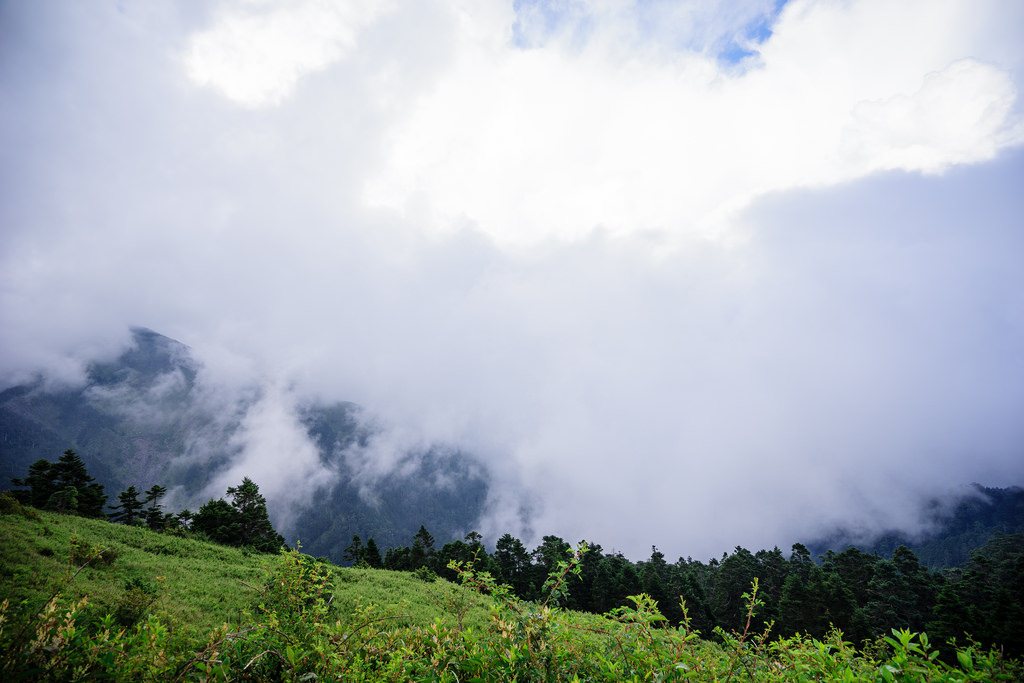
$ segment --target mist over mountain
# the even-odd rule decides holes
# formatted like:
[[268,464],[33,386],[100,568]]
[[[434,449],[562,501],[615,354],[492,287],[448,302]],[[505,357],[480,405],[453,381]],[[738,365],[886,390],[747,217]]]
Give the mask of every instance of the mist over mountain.
[[338,560],[354,534],[375,538],[384,547],[407,543],[422,523],[440,539],[460,538],[478,523],[489,491],[488,473],[471,455],[441,444],[396,444],[353,403],[303,403],[280,387],[252,384],[232,389],[208,384],[202,367],[186,345],[147,329],[133,328],[132,345],[114,359],[87,364],[84,385],[57,385],[44,377],[0,391],[0,474],[6,487],[12,477],[22,476],[33,461],[54,458],[67,448],[75,449],[111,498],[132,484],[141,490],[157,483],[169,488],[168,507],[194,509],[249,475],[264,491],[274,523],[291,544],[299,539],[307,552]]
[[[130,345],[114,358],[86,363],[83,382],[72,385],[43,376],[0,392],[0,475],[4,484],[21,475],[38,459],[53,459],[66,448],[74,448],[111,498],[131,484],[142,490],[156,483],[169,487],[169,509],[196,508],[247,476],[253,478],[266,496],[272,519],[289,543],[300,541],[307,552],[340,560],[353,535],[375,539],[382,549],[408,544],[422,523],[442,542],[494,524],[492,506],[517,502],[517,526],[506,529],[531,541],[529,495],[494,477],[486,463],[455,445],[424,442],[381,424],[355,403],[306,400],[284,387],[254,379],[230,386],[212,379],[188,346],[146,328],[132,328]],[[897,545],[908,545],[930,567],[947,567],[961,564],[996,532],[1018,533],[1024,530],[1024,492],[1019,488],[986,488],[978,484],[961,487],[955,495],[928,499],[918,511],[914,531],[874,526],[838,525],[807,544],[815,556],[853,546],[888,557]],[[543,527],[542,534],[560,531]]]
[[1024,534],[1024,489],[1016,486],[1005,488],[986,487],[976,483],[964,489],[964,495],[957,501],[933,499],[921,513],[927,522],[920,533],[911,534],[895,529],[867,532],[846,528],[839,528],[832,534],[807,544],[812,556],[820,556],[831,550],[839,553],[850,547],[856,547],[865,552],[888,558],[901,544],[913,551],[923,564],[934,570],[962,566],[969,560],[973,551],[983,546],[997,534]]

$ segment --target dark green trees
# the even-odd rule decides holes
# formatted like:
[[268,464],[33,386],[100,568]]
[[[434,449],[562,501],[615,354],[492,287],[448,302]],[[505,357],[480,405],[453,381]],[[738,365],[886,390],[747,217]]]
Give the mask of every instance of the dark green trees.
[[511,586],[516,595],[526,598],[532,598],[536,587],[532,584],[530,556],[524,545],[521,541],[506,532],[497,542],[495,552],[493,556],[497,567],[497,577],[501,582]]
[[365,549],[363,545],[362,540],[358,534],[353,536],[352,542],[344,549],[342,560],[353,564],[357,564],[362,560]]
[[928,633],[940,641],[956,637],[963,641],[962,635],[965,631],[981,642],[1001,645],[1010,657],[1024,657],[1024,639],[1020,638],[1024,630],[1024,534],[998,534],[976,552],[962,570],[950,573],[948,583],[942,587],[932,611],[932,618],[928,626]]
[[161,531],[167,526],[167,517],[163,512],[160,501],[167,491],[165,487],[154,484],[150,489],[146,491],[145,505],[147,506],[145,512],[145,521],[147,526],[152,530]]
[[21,478],[10,479],[15,486],[28,487],[28,490],[17,490],[11,491],[20,502],[41,509],[45,509],[46,505],[54,491],[54,485],[51,473],[52,463],[44,459],[40,459],[29,466],[28,476]]
[[435,539],[425,527],[421,524],[419,529],[414,536],[412,546],[395,547],[387,549],[383,561],[383,568],[402,571],[414,571],[423,567],[434,571],[438,571],[437,553],[434,547]]
[[190,528],[206,535],[212,540],[229,545],[251,547],[259,551],[272,553],[280,550],[284,543],[284,539],[273,527],[268,516],[265,499],[259,492],[258,486],[246,476],[240,486],[227,488],[227,493],[230,498],[230,504],[223,499],[211,500],[204,504],[192,518]]
[[383,567],[383,562],[381,554],[377,545],[373,538],[369,538],[363,552],[363,560],[369,567],[378,569]]
[[115,511],[109,515],[111,521],[128,525],[132,525],[138,522],[142,517],[141,511],[145,504],[144,502],[138,499],[139,491],[133,486],[128,486],[130,487],[118,495],[119,504],[110,508]]
[[823,634],[827,631],[833,618],[830,612],[829,592],[826,588],[826,576],[820,567],[813,561],[807,548],[800,543],[793,545],[788,574],[784,581],[778,606],[780,632],[785,633]]
[[210,540],[227,545],[242,545],[241,527],[238,513],[228,502],[222,499],[211,500],[201,506],[192,518],[189,528],[193,531],[207,536]]
[[107,498],[102,485],[95,483],[94,478],[89,475],[80,457],[72,450],[68,448],[55,464],[43,459],[32,464],[26,477],[11,480],[14,485],[29,489],[13,492],[20,502],[39,508],[51,510],[65,514],[75,514],[86,517],[102,518],[106,516],[104,510]]
[[428,532],[424,525],[421,525],[414,538],[409,557],[410,568],[414,570],[425,566],[436,571],[434,559],[436,552],[434,548],[435,540],[433,536]]
[[[747,604],[743,594],[749,592],[753,579],[759,575],[759,565],[753,554],[747,549],[737,546],[732,554],[724,557],[714,573],[714,580],[712,588],[708,595],[709,604],[717,623],[733,628],[738,624],[743,624],[746,614]],[[763,628],[763,624],[758,617],[756,627]]]
[[265,499],[259,492],[258,486],[246,476],[240,486],[227,488],[227,493],[231,500],[231,505],[238,512],[240,520],[241,540],[240,545],[250,546],[265,552],[277,552],[284,544],[284,539],[273,527],[269,519]]
[[167,488],[154,484],[150,489],[145,492],[145,499],[140,502],[139,497],[140,493],[134,485],[130,486],[118,496],[119,505],[109,507],[116,512],[109,514],[110,521],[130,525],[143,523],[153,531],[162,531],[168,526],[168,522],[176,521],[173,516],[164,514],[160,500],[166,493]]

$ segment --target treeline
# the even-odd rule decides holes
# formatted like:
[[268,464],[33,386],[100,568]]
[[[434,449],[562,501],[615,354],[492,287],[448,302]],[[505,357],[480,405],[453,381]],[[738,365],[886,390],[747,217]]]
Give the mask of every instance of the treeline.
[[95,518],[108,518],[111,522],[147,527],[157,532],[188,533],[196,537],[231,546],[248,547],[261,552],[276,553],[284,546],[284,538],[274,529],[267,513],[265,497],[260,494],[257,485],[246,476],[237,487],[228,487],[227,498],[211,499],[194,513],[187,509],[174,514],[164,511],[161,500],[168,489],[155,483],[143,494],[133,484],[118,495],[118,504],[109,506],[109,512],[105,511],[108,498],[102,486],[89,475],[82,459],[70,448],[55,463],[41,459],[32,464],[26,477],[11,479],[14,485],[22,488],[11,491],[19,502],[40,509]]
[[[977,551],[963,568],[930,573],[905,546],[897,548],[889,558],[864,553],[853,547],[838,553],[829,551],[816,562],[806,547],[796,543],[788,557],[778,548],[753,552],[741,547],[707,563],[683,557],[672,563],[655,547],[645,561],[633,562],[619,553],[607,553],[594,542],[580,562],[580,573],[566,600],[567,608],[601,614],[632,604],[628,598],[643,592],[656,600],[660,610],[674,626],[683,623],[682,598],[692,627],[709,636],[719,627],[728,629],[743,621],[752,580],[758,579],[762,605],[752,626],[760,630],[771,624],[775,636],[807,635],[823,639],[834,626],[851,642],[862,643],[889,634],[893,628],[928,632],[935,643],[968,636],[984,644],[1000,646],[1012,657],[1024,654],[1024,535],[999,535]],[[368,566],[438,575],[454,580],[456,574],[447,567],[453,560],[489,573],[524,600],[536,600],[551,569],[571,558],[570,544],[556,536],[546,536],[532,551],[510,534],[503,535],[489,554],[477,532],[437,548],[433,536],[422,526],[410,546],[390,549],[382,556],[371,538],[364,545],[357,535],[346,551],[345,560]]]

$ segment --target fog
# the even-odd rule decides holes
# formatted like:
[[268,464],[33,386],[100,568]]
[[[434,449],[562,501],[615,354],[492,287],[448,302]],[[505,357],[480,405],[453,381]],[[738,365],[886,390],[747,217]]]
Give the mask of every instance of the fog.
[[706,3],[427,1],[410,3],[304,2],[15,2],[0,5],[0,345],[0,377],[7,386],[41,371],[73,383],[88,359],[117,355],[140,324],[188,344],[202,363],[204,389],[230,407],[242,391],[261,397],[238,421],[237,456],[210,495],[251,475],[270,500],[329,482],[295,416],[307,401],[356,401],[382,433],[373,448],[350,454],[369,486],[409,448],[440,442],[476,455],[492,476],[492,501],[479,530],[492,541],[503,532],[592,540],[642,559],[654,543],[670,557],[791,544],[842,523],[858,529],[921,529],[920,504],[930,497],[963,495],[970,481],[997,487],[1024,484],[1024,123],[1021,104],[1024,8],[1017,2],[752,2],[708,9]]

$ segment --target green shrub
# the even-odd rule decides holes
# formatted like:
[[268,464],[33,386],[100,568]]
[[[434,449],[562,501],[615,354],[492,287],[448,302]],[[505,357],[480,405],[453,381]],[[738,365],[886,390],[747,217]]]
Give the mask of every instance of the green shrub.
[[34,509],[23,505],[10,491],[0,492],[0,514],[5,514],[18,515],[33,521],[40,521],[39,515]]
[[429,583],[434,583],[438,578],[438,574],[426,566],[422,566],[413,571],[413,576],[422,581]]
[[133,626],[148,614],[150,608],[158,597],[157,590],[150,583],[138,578],[133,578],[124,582],[123,592],[118,602],[113,616],[119,625],[126,626]]

